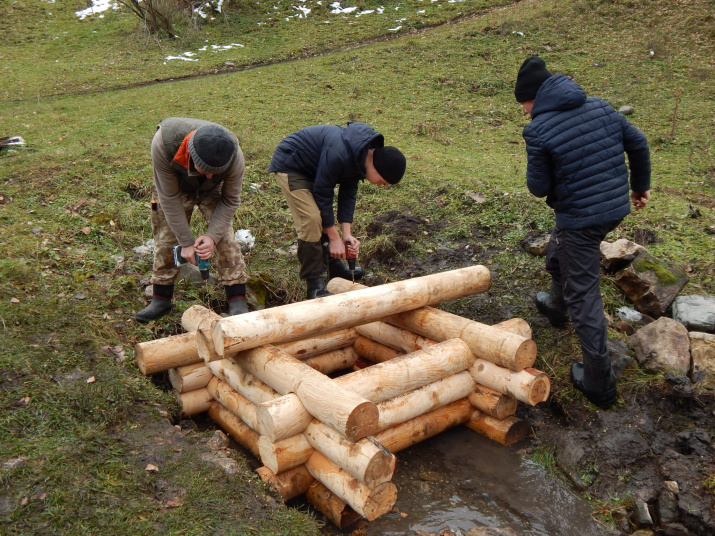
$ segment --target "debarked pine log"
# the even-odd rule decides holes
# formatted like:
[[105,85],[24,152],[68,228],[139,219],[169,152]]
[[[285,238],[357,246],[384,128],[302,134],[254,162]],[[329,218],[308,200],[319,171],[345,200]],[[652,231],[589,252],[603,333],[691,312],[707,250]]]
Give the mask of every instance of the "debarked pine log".
[[390,314],[394,314],[487,291],[491,283],[489,270],[480,265],[460,269],[334,295],[229,317],[217,321],[213,324],[212,332],[215,349],[219,355],[234,355],[238,352],[270,343],[275,344],[302,339],[331,330],[347,328],[373,321]]
[[255,457],[259,459],[259,450],[258,446],[259,438],[259,434],[252,429],[239,418],[219,402],[214,401],[209,409],[209,416],[238,443],[247,450]]
[[392,360],[406,353],[385,345],[376,343],[375,341],[363,336],[358,336],[353,346],[356,353],[361,357],[373,363],[380,363]]
[[[438,380],[465,370],[470,366],[474,358],[468,347],[460,339],[453,339],[413,353],[355,372],[336,378],[334,381],[345,389],[372,402],[377,403],[418,388]],[[304,422],[311,419],[298,396],[291,393],[266,403],[260,404],[257,408],[258,431],[274,442],[291,436],[293,433],[286,434],[286,429],[296,421]],[[376,414],[375,426],[377,426],[377,407]]]
[[533,406],[548,399],[550,391],[550,381],[547,373],[531,368],[527,368],[518,372],[512,372],[482,359],[477,359],[468,370],[477,383],[513,397],[520,401]]
[[174,392],[181,407],[181,416],[184,417],[190,416],[208,411],[214,399],[211,396],[206,387],[195,389],[195,390],[182,393]]
[[367,398],[335,381],[282,351],[270,345],[265,345],[242,352],[233,359],[244,369],[282,394],[295,393],[307,412],[339,432],[349,440],[354,442],[373,433],[377,429],[378,413],[375,404]]
[[[453,338],[460,338],[466,342],[475,356],[516,371],[532,366],[536,359],[537,351],[535,341],[513,332],[517,325],[509,325],[510,330],[502,330],[497,327],[479,323],[429,306],[424,306],[401,312],[397,310],[388,311],[381,320],[423,337],[439,342]],[[340,278],[334,278],[328,284],[328,288],[331,292],[352,294],[370,289],[379,289],[389,286],[365,287]],[[357,288],[361,290],[350,290]]]
[[[394,454],[408,447],[430,438],[448,429],[467,422],[475,411],[467,399],[461,399],[438,409],[379,433],[374,437],[378,442]],[[262,479],[271,483],[281,494],[284,500],[289,500],[306,492],[312,480],[305,478],[305,465],[301,465],[276,474],[267,467],[262,467],[258,471]]]
[[190,391],[206,386],[213,376],[211,369],[202,361],[192,364],[170,369],[168,373],[170,382],[174,390],[180,393]]
[[517,418],[513,416],[509,416],[499,420],[476,410],[467,422],[464,423],[467,427],[505,446],[508,446],[531,435],[532,431],[531,425],[526,421]]
[[317,450],[306,463],[305,465],[311,475],[349,505],[359,514],[368,520],[372,521],[392,510],[397,498],[397,487],[391,482],[384,482],[371,489],[338,466]]
[[[277,474],[306,462],[312,453],[311,445],[355,477],[369,485],[374,485],[380,477],[374,475],[386,474],[386,464],[381,458],[380,451],[370,444],[373,438],[365,438],[356,443],[352,443],[342,440],[324,424],[314,420],[303,433],[273,443],[263,435],[259,441],[262,462]],[[377,405],[380,415],[380,431],[399,425],[466,397],[475,390],[476,383],[466,370],[439,380],[425,386],[381,402]]]
[[341,499],[318,481],[314,481],[305,493],[305,496],[315,509],[319,511],[329,519],[334,525],[340,529],[344,529],[359,520],[362,517],[352,509]]
[[476,383],[475,391],[468,395],[468,399],[475,408],[483,413],[500,420],[513,415],[516,411],[517,407],[517,400],[513,397],[506,395],[488,387]]
[[207,390],[211,396],[243,421],[247,425],[254,430],[256,429],[256,405],[217,377],[214,377],[207,386]]

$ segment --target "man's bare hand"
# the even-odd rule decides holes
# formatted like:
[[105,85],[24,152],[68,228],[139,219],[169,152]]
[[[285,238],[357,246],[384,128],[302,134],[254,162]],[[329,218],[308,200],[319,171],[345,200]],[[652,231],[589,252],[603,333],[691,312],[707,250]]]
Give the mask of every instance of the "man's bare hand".
[[632,191],[630,195],[635,210],[639,210],[647,205],[650,199],[650,191],[638,192]]

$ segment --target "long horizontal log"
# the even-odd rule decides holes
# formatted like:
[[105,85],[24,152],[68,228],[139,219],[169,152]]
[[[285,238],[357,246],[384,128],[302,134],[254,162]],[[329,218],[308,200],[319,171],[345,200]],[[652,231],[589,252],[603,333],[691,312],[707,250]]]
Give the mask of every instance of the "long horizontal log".
[[[429,348],[405,355],[396,359],[338,377],[334,381],[345,389],[373,402],[377,403],[418,388],[467,369],[473,360],[473,356],[466,345],[458,339],[440,343]],[[300,432],[298,425],[304,423],[306,427],[311,419],[299,397],[294,394],[287,394],[277,399],[258,405],[257,410],[258,431],[274,442]],[[292,434],[286,431],[290,425]],[[375,428],[377,425],[377,407],[376,412]]]
[[279,492],[282,498],[287,501],[307,492],[311,485],[315,480],[304,464],[278,474],[276,474],[267,467],[263,466],[256,470],[262,480],[266,482]]
[[531,368],[527,368],[519,372],[511,372],[485,360],[479,359],[468,370],[477,383],[513,397],[532,406],[547,399],[550,392],[550,381],[547,373]]
[[252,429],[256,431],[256,405],[217,377],[214,377],[207,386],[207,390],[211,396],[243,421],[247,425]]
[[374,341],[379,342],[396,350],[408,353],[432,346],[437,342],[422,336],[381,321],[377,321],[360,326],[356,326],[355,331],[361,336],[366,337]]
[[358,336],[353,346],[354,350],[359,356],[368,360],[374,363],[380,363],[394,359],[405,354],[403,352],[382,344],[379,344],[369,338],[362,336]]
[[499,420],[475,410],[471,418],[463,424],[469,428],[505,446],[508,446],[520,440],[532,435],[531,425],[526,421],[510,416],[502,420]]
[[211,396],[206,388],[206,387],[182,393],[175,393],[177,399],[181,406],[181,413],[182,417],[190,416],[208,411],[214,399]]
[[467,399],[465,398],[446,405],[438,409],[410,420],[381,432],[376,435],[375,439],[394,454],[417,443],[430,438],[448,429],[468,421],[475,411]]
[[[401,312],[396,310],[390,311],[380,320],[438,342],[453,338],[460,338],[468,344],[475,356],[516,371],[532,366],[536,358],[537,350],[535,341],[512,332],[516,326],[512,323],[508,324],[508,331],[502,330],[496,327],[483,324],[427,306]],[[328,283],[328,289],[335,293],[346,292],[351,293],[371,289],[380,289],[388,286],[366,287],[335,277]],[[363,290],[352,290],[360,287]]]
[[208,366],[214,375],[226,383],[249,400],[255,404],[259,404],[271,401],[282,395],[229,359],[211,362]]
[[353,329],[349,328],[334,331],[308,338],[280,344],[274,344],[274,346],[298,359],[302,360],[323,354],[329,351],[351,346],[357,337],[357,332]]
[[359,357],[352,347],[347,347],[328,351],[316,356],[309,357],[303,361],[306,365],[325,375],[352,367]]
[[309,487],[305,494],[305,496],[315,509],[319,511],[324,515],[337,527],[342,530],[359,520],[361,516],[351,508],[341,499],[322,484],[320,482],[314,481]]
[[475,391],[476,383],[468,372],[464,371],[450,376],[404,394],[392,398],[378,404],[379,418],[379,431],[385,430],[415,418],[460,399],[467,397]]
[[469,394],[468,399],[475,408],[483,413],[500,420],[504,419],[514,414],[517,408],[517,400],[513,397],[506,395],[495,390],[476,383],[476,390]]
[[370,488],[339,467],[322,454],[316,451],[305,465],[312,476],[319,481],[349,505],[359,514],[371,521],[391,511],[397,498],[397,488],[392,482],[384,482],[374,488]]
[[411,310],[420,307],[484,292],[489,289],[491,282],[489,270],[481,265],[460,269],[325,297],[228,317],[215,322],[212,329],[214,344],[218,354],[227,356],[266,344],[277,344],[302,339],[331,330],[349,328],[379,319],[387,315]]
[[282,394],[295,393],[307,411],[312,415],[339,432],[350,441],[356,441],[373,433],[376,429],[378,421],[378,414],[376,406],[372,401],[350,389],[346,389],[342,385],[282,351],[270,345],[266,345],[245,351],[233,359],[243,368],[275,389]]
[[209,414],[213,421],[217,424],[233,438],[238,443],[255,457],[260,459],[259,454],[260,454],[258,446],[259,439],[259,435],[239,418],[219,402],[213,402],[209,410]]

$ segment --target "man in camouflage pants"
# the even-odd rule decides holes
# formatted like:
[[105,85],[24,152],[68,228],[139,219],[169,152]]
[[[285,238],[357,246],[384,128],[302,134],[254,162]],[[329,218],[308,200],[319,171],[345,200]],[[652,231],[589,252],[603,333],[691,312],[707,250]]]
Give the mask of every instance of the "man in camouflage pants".
[[[151,217],[155,248],[152,279],[153,297],[148,306],[136,314],[136,321],[147,322],[158,319],[171,311],[174,285],[179,269],[175,266],[173,251],[175,245],[181,245],[181,255],[187,262],[196,265],[196,254],[201,259],[209,259],[216,252],[219,284],[224,285],[229,306],[229,315],[247,313],[245,294],[246,268],[239,244],[236,242],[232,226],[232,218],[239,204],[244,170],[244,159],[236,137],[227,129],[215,123],[197,119],[173,117],[166,119],[159,124],[151,145],[151,153],[153,164],[153,196]],[[194,207],[198,207],[209,226],[204,235],[194,238],[189,224]]]

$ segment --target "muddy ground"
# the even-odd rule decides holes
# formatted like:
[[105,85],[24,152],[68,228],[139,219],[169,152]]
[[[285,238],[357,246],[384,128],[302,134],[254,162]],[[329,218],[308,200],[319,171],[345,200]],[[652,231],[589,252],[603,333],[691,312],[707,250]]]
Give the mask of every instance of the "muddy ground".
[[[528,450],[543,449],[552,453],[559,469],[577,489],[594,500],[594,509],[615,521],[617,533],[630,534],[638,528],[651,528],[657,534],[715,536],[714,476],[715,472],[715,393],[696,390],[687,378],[665,374],[665,383],[655,381],[642,383],[622,382],[619,388],[622,401],[616,408],[608,411],[598,410],[580,397],[562,397],[555,391],[547,402],[534,407],[521,404],[517,415],[532,422],[535,437],[528,441]],[[440,226],[396,211],[381,216],[367,229],[370,236],[386,233],[393,237],[394,251],[374,252],[367,261],[387,268],[396,280],[457,268],[476,263],[487,265],[492,271],[492,289],[486,294],[462,301],[454,312],[490,325],[517,316],[526,319],[534,330],[534,338],[540,347],[551,342],[553,336],[577,338],[571,328],[556,333],[531,305],[537,290],[535,281],[546,280],[542,274],[501,275],[498,265],[492,264],[495,251],[484,245],[494,241],[482,239],[494,235],[493,229],[475,229],[472,240],[435,249],[426,259],[418,260],[410,255],[411,244],[418,237]],[[653,523],[650,527],[646,515],[638,515],[638,503],[646,503]],[[555,379],[555,387],[564,386],[563,379]],[[378,284],[383,281],[368,279],[368,284]],[[525,255],[516,250],[513,255]]]

